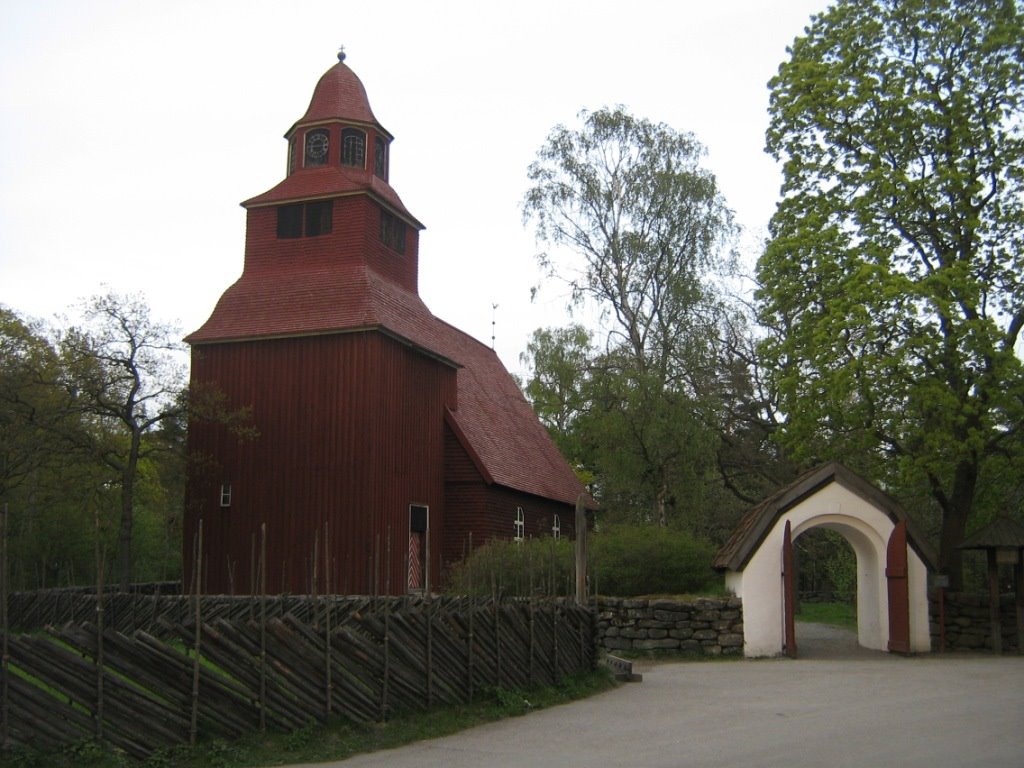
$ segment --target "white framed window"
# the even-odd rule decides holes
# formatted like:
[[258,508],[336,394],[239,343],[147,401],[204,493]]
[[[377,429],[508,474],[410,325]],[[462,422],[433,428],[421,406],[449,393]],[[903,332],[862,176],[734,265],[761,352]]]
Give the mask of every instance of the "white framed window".
[[560,517],[557,513],[553,516],[552,529],[552,535],[554,539],[560,539]]
[[220,508],[227,508],[231,506],[232,488],[231,483],[222,483],[220,491]]
[[514,524],[514,540],[520,542],[524,540],[525,528],[525,516],[522,507],[517,507],[516,510]]

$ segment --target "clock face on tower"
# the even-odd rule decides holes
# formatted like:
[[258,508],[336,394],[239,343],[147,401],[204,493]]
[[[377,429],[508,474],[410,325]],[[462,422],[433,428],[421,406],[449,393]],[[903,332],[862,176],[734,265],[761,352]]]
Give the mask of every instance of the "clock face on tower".
[[306,167],[324,165],[327,161],[327,157],[329,145],[329,137],[327,129],[317,129],[306,132],[305,143],[305,163]]

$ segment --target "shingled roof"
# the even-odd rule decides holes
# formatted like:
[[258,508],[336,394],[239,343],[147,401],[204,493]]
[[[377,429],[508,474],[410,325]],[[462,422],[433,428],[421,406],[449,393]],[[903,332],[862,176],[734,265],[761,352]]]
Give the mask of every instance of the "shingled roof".
[[908,541],[929,568],[934,568],[937,559],[934,551],[923,538],[913,522],[893,499],[873,485],[838,462],[830,462],[807,472],[748,511],[741,519],[725,544],[718,552],[712,564],[716,570],[741,571],[782,514],[831,483],[836,482],[869,502],[895,522],[907,521]]
[[372,111],[365,88],[358,76],[344,63],[345,55],[343,51],[338,54],[338,62],[323,74],[317,84],[305,114],[285,133],[287,139],[299,124],[329,120],[344,116],[345,120],[374,125],[390,138],[391,135],[378,122]]
[[405,290],[363,266],[345,269],[325,268],[312,278],[308,271],[276,273],[274,281],[244,275],[224,293],[209,320],[185,340],[192,345],[304,335],[379,331],[460,370],[457,375],[458,409],[449,413],[449,422],[488,482],[573,505],[582,493],[589,505],[594,504],[494,351],[467,334],[433,316],[417,294]]
[[969,536],[959,545],[959,549],[1024,549],[1024,524],[1004,516],[1001,516],[988,525]]

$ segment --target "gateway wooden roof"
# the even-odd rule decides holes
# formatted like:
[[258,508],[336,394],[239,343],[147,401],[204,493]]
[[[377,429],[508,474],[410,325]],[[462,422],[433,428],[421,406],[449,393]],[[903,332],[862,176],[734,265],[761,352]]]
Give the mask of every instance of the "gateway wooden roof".
[[782,514],[833,482],[838,483],[867,501],[884,513],[894,522],[907,521],[908,541],[929,568],[934,568],[937,561],[935,552],[920,533],[914,523],[893,499],[876,487],[838,462],[830,462],[807,472],[748,511],[741,519],[725,544],[718,552],[712,566],[718,570],[741,571]]

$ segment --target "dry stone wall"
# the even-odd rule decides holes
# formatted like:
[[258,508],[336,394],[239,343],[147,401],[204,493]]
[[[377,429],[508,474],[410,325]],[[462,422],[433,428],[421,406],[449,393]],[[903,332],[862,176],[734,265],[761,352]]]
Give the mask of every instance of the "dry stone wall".
[[743,620],[741,599],[734,597],[726,598],[658,599],[599,598],[597,602],[597,646],[611,651],[622,650],[645,651],[660,650],[709,655],[741,655],[743,651]]
[[[952,593],[947,591],[944,597],[945,651],[975,651],[992,652],[992,644],[988,594]],[[1003,652],[1017,652],[1018,642],[1016,624],[1016,607],[1013,594],[1000,595],[1000,612]],[[940,650],[940,616],[937,592],[930,594],[931,634],[933,650]]]

